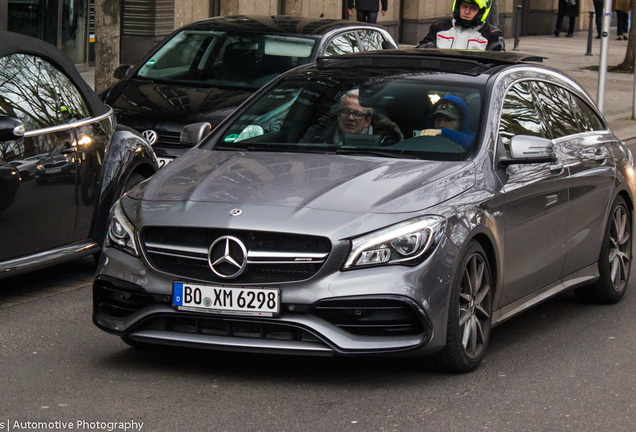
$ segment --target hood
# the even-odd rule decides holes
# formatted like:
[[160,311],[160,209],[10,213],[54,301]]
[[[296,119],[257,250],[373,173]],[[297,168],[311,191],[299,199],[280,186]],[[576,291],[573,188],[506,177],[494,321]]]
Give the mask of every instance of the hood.
[[100,96],[103,100],[115,110],[119,123],[134,127],[149,128],[162,123],[179,123],[183,125],[203,121],[211,123],[213,128],[217,125],[256,91],[249,89],[192,87],[159,83],[131,79],[127,79],[119,82]]
[[140,193],[131,195],[146,201],[169,202],[202,202],[238,205],[277,206],[361,213],[406,213],[422,210],[440,203],[472,187],[475,183],[476,174],[472,161],[459,162],[408,160],[344,155],[224,151],[192,149],[157,173]]

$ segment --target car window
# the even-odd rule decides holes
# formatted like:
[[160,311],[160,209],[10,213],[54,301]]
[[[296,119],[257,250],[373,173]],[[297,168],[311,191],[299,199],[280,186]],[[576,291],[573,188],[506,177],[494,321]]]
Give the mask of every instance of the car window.
[[356,37],[355,32],[347,32],[332,39],[327,46],[326,50],[324,55],[329,56],[334,55],[338,55],[356,52],[360,52],[361,50]]
[[54,126],[89,117],[90,113],[79,91],[65,74],[44,59],[35,56],[23,54],[13,54],[0,58],[0,92],[3,102],[0,106],[0,113],[17,118],[23,122],[26,130],[34,130]]
[[366,29],[364,30],[358,30],[358,34],[360,38],[363,48],[366,51],[383,50],[382,43],[384,39],[380,32],[373,30]]
[[534,96],[530,89],[528,81],[523,81],[515,84],[508,90],[504,99],[499,129],[499,136],[509,156],[509,145],[511,138],[517,135],[525,135],[541,137],[546,137],[545,127],[542,122],[540,117],[539,112],[534,100]]
[[579,133],[577,121],[572,109],[568,92],[557,86],[543,82],[534,82],[533,85],[540,107],[543,111],[549,133],[554,139],[573,134]]
[[391,72],[380,69],[357,68],[354,75],[348,69],[344,75],[317,71],[299,73],[280,82],[229,123],[215,139],[206,144],[207,148],[218,150],[257,149],[296,152],[354,152],[380,156],[448,160],[460,160],[466,157],[473,144],[479,122],[482,93],[481,85],[467,83],[465,79],[450,84],[443,74],[419,73],[391,76]]
[[574,110],[579,121],[579,126],[581,131],[600,131],[606,129],[603,124],[603,122],[589,105],[577,96],[572,94],[571,96]]
[[137,76],[141,78],[181,83],[251,88],[258,89],[282,73],[288,70],[311,61],[315,43],[315,39],[245,32],[225,32],[217,31],[185,30],[180,32],[162,46],[137,72]]

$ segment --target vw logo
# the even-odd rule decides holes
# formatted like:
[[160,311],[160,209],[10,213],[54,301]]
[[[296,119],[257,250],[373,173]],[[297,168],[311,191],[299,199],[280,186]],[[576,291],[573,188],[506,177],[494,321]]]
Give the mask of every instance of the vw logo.
[[213,242],[208,253],[208,260],[211,270],[219,277],[227,279],[238,277],[245,269],[247,264],[247,251],[243,243],[237,238],[229,236],[222,236]]
[[242,214],[242,210],[238,209],[234,209],[229,212],[229,214],[232,216],[238,216]]
[[153,145],[156,143],[158,136],[156,131],[152,130],[146,130],[142,132],[142,136],[151,144],[149,145]]

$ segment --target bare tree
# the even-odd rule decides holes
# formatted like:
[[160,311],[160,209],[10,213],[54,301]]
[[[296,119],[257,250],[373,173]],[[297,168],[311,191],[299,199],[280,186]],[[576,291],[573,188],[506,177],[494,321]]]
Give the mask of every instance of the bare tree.
[[120,53],[120,0],[95,0],[95,91],[99,93],[105,90],[117,81],[112,74],[119,65]]
[[636,0],[631,0],[631,6],[632,20],[627,49],[626,55],[624,61],[620,64],[618,66],[619,69],[630,70],[634,71],[635,54],[636,46],[636,26],[633,18],[636,14]]

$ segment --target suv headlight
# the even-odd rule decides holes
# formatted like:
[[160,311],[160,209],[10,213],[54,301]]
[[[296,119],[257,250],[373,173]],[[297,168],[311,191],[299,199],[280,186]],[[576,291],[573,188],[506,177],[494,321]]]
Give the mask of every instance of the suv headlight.
[[446,220],[439,216],[423,216],[388,227],[357,238],[352,239],[352,249],[343,268],[345,270],[372,266],[397,264],[408,265],[415,265],[420,263],[437,244],[443,233],[446,225]]
[[121,200],[118,200],[111,211],[110,219],[107,232],[107,246],[111,246],[117,248],[134,256],[138,257],[139,255],[134,238],[134,227],[125,214],[121,205]]

